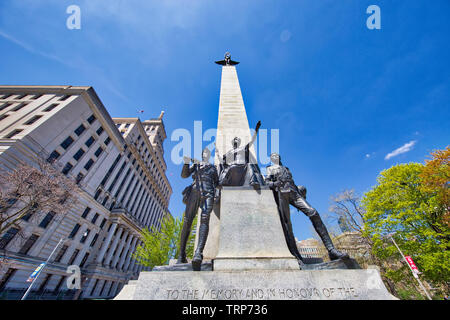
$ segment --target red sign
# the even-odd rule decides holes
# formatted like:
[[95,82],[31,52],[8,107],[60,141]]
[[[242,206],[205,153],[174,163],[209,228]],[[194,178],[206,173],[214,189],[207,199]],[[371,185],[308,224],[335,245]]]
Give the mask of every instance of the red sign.
[[413,271],[417,272],[419,271],[417,267],[410,256],[405,256],[405,258],[408,263]]

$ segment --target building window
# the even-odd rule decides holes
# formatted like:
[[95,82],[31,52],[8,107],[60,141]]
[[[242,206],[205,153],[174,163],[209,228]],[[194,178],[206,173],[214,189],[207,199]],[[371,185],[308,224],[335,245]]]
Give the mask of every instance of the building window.
[[97,159],[102,152],[103,152],[103,148],[101,147],[100,147],[96,150],[95,155],[97,157]]
[[38,291],[38,293],[42,293],[44,291],[45,287],[49,281],[52,275],[51,274],[47,274],[44,280],[43,281],[40,285]]
[[19,231],[19,229],[17,228],[11,227],[13,228],[8,229],[8,231],[4,234],[0,240],[0,249],[5,249],[8,244],[14,237]]
[[107,219],[105,218],[103,218],[103,219],[99,227],[101,228],[99,229],[103,229],[103,228],[105,224]]
[[59,99],[59,101],[63,101],[67,100],[70,96],[71,95],[65,95]]
[[47,112],[54,110],[53,109],[59,105],[59,104],[58,104],[55,103],[50,105],[42,111]]
[[80,243],[84,243],[86,240],[90,232],[89,228],[88,230],[87,228],[86,232],[85,232],[80,240]]
[[55,149],[50,155],[47,160],[47,161],[51,163],[57,159],[58,159],[60,155]]
[[68,248],[68,246],[67,245],[63,245],[63,246],[59,252],[58,253],[55,259],[55,262],[60,262],[62,258],[66,252]]
[[8,115],[6,114],[4,114],[0,116],[0,121],[1,121],[8,117]]
[[83,267],[87,260],[89,256],[89,253],[86,253],[83,258],[79,266],[80,268]]
[[95,244],[98,238],[98,235],[100,234],[96,233],[93,238],[91,242],[90,247],[93,247]]
[[26,102],[22,103],[17,106],[13,109],[11,110],[13,111],[17,111],[21,109],[29,103],[24,103]]
[[81,173],[78,173],[77,177],[76,178],[76,182],[77,184],[81,182],[81,181],[84,177],[85,176]]
[[85,164],[84,168],[87,170],[89,170],[93,164],[95,162],[91,159],[90,158],[86,164]]
[[12,104],[13,106],[13,102],[7,102],[0,106],[0,111],[6,108],[11,106]]
[[109,178],[109,177],[113,171],[119,161],[121,157],[120,153],[116,158],[112,165],[109,169],[102,181],[101,180],[100,186],[104,186],[106,182]]
[[87,207],[84,211],[81,217],[84,218],[86,218],[91,209],[92,208]]
[[89,147],[94,143],[95,139],[92,135],[85,143],[86,146]]
[[75,134],[76,132],[77,136],[80,136],[85,130],[86,129],[82,123],[76,130],[75,128]]
[[14,130],[5,137],[7,139],[9,139],[15,136],[24,130],[20,129],[17,129],[15,130]]
[[69,137],[64,140],[61,144],[61,147],[65,149],[67,149],[73,142],[74,141],[72,137],[69,136]]
[[113,286],[114,288],[115,282],[112,282],[108,292],[108,295],[106,296],[110,296],[112,291]]
[[104,144],[107,145],[109,144],[111,140],[109,136],[104,140]]
[[56,213],[50,212],[49,212],[41,222],[39,225],[39,227],[46,229],[46,228],[53,218],[55,214]]
[[78,161],[82,156],[85,152],[81,147],[74,155],[73,158]]
[[96,201],[102,192],[101,188],[100,190],[99,188],[96,193],[95,191],[95,193],[94,198]]
[[98,136],[99,134],[99,137],[104,130],[103,127],[100,126],[97,130],[96,132]]
[[18,269],[11,268],[10,267],[6,273],[5,273],[0,282],[0,291],[2,291],[6,286],[10,278],[14,275],[17,270]]
[[42,117],[41,115],[37,115],[35,116],[25,123],[25,125],[30,125],[37,121],[38,120]]
[[80,225],[78,224],[76,224],[73,229],[69,236],[69,238],[73,238],[77,233],[80,227]]
[[39,237],[38,235],[33,234],[27,239],[25,243],[19,251],[20,254],[27,254]]
[[96,212],[95,214],[91,221],[94,225],[97,220],[99,216],[98,212],[97,214]]
[[33,213],[29,212],[23,216],[22,217],[21,219],[24,221],[28,222],[32,215],[32,214]]
[[87,120],[89,124],[92,124],[96,119],[97,118],[93,115],[91,115]]
[[68,162],[67,164],[66,162],[66,164],[62,171],[63,174],[67,174],[73,167],[73,165],[72,164]]
[[94,293],[99,280],[100,279],[96,279],[96,280],[92,289],[90,293],[90,295],[91,297]]
[[76,258],[79,253],[79,249],[75,249],[68,263],[70,265],[72,265]]
[[57,294],[59,290],[64,282],[64,281],[66,278],[65,276],[61,276],[61,277],[53,292],[55,294]]
[[34,100],[35,100],[43,96],[43,94],[38,94],[36,95],[35,95],[31,98]]

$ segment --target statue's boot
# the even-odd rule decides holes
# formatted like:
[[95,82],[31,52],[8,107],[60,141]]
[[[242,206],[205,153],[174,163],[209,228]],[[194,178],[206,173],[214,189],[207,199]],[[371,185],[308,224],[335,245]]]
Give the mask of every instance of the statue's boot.
[[309,217],[312,223],[314,228],[319,235],[325,247],[328,251],[329,256],[331,260],[344,259],[349,257],[347,253],[340,252],[340,251],[335,248],[329,235],[325,225],[324,224],[320,216],[317,212],[314,212],[316,213]]
[[201,223],[199,230],[199,239],[197,247],[193,257],[192,264],[193,270],[196,271],[200,271],[203,258],[203,250],[205,246],[208,234],[208,231],[209,227],[207,223]]
[[186,256],[186,243],[187,243],[190,231],[191,224],[185,223],[183,226],[180,239],[180,248],[179,255],[177,260],[177,264],[186,263],[188,262]]

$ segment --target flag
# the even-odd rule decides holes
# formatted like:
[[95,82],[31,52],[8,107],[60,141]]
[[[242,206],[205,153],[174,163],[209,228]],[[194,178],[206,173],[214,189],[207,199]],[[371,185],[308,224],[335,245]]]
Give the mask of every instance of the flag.
[[27,282],[32,282],[44,267],[47,264],[45,263],[41,263],[34,271],[29,277],[27,280]]

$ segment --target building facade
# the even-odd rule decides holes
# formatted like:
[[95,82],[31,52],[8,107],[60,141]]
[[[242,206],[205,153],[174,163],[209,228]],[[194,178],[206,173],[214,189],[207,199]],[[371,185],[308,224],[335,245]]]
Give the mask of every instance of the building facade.
[[[49,256],[59,241],[63,239],[51,261],[40,275],[34,286],[31,297],[40,298],[113,298],[128,280],[135,279],[142,269],[130,256],[141,242],[139,233],[142,228],[154,226],[158,228],[164,215],[169,214],[168,205],[172,190],[165,173],[166,169],[163,145],[166,135],[162,118],[163,113],[157,118],[141,122],[138,118],[111,118],[92,87],[56,86],[0,86],[0,167],[10,171],[20,163],[32,164],[37,157],[59,164],[62,173],[74,179],[80,187],[75,205],[64,215],[41,213],[30,219],[23,219],[19,222],[21,236],[15,236],[18,230],[6,230],[0,237],[0,298],[20,298],[29,284],[26,280],[34,269]],[[68,289],[66,283],[70,274],[66,272],[69,265],[78,265],[81,271],[81,289]]]

